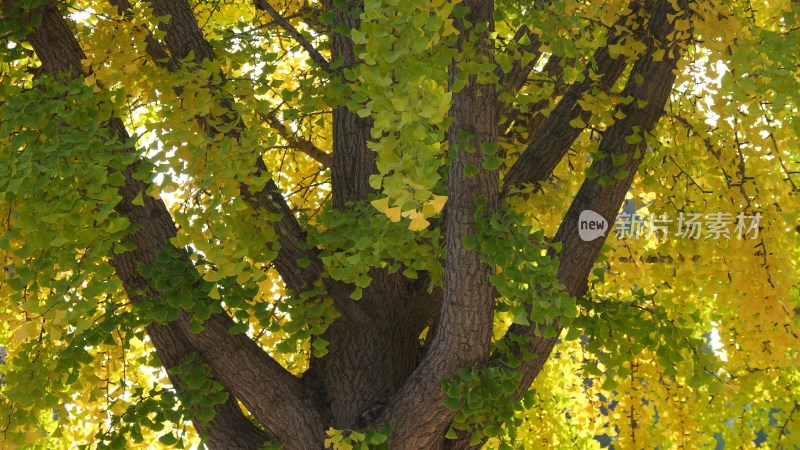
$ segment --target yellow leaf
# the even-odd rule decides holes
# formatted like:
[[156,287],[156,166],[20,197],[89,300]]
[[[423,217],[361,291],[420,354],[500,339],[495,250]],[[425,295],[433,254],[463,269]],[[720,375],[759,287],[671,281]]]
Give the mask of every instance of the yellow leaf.
[[217,300],[219,300],[221,297],[217,286],[214,286],[208,294],[210,298]]
[[236,280],[238,284],[244,284],[248,281],[249,281],[253,274],[249,271],[242,270],[237,276]]
[[405,99],[403,98],[394,97],[390,100],[395,110],[400,111],[404,111],[405,109]]
[[15,340],[19,341],[23,341],[29,339],[37,333],[37,328],[38,328],[34,322],[25,322],[14,332],[14,336]]
[[412,210],[408,216],[411,220],[409,226],[409,230],[414,231],[420,231],[426,229],[430,223],[425,217],[425,216],[416,210]]
[[676,31],[685,31],[689,29],[690,25],[688,20],[677,20],[674,25]]
[[389,207],[389,197],[381,199],[372,201],[371,203],[377,210],[381,212],[385,212]]
[[389,218],[390,221],[394,222],[398,222],[401,218],[401,208],[400,207],[396,207],[392,208],[389,208],[382,212]]
[[581,129],[586,127],[586,123],[579,117],[576,117],[576,118],[570,121],[569,124],[570,125],[575,128],[579,128]]
[[65,310],[57,310],[54,315],[52,322],[55,325],[60,325],[64,324],[64,319],[65,319],[67,315],[67,311]]
[[432,200],[431,200],[427,203],[432,206],[437,214],[441,212],[446,202],[447,198],[447,196],[440,196],[434,195]]

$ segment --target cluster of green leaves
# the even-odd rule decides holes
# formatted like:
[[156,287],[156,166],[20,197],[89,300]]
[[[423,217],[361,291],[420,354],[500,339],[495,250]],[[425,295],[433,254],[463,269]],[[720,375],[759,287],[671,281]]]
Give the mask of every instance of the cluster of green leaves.
[[[288,355],[301,352],[305,344],[310,341],[311,350],[316,357],[321,357],[327,354],[328,341],[320,337],[340,314],[334,309],[332,299],[328,296],[322,282],[318,280],[312,288],[307,289],[298,295],[290,292],[277,305],[273,306],[263,302],[256,304],[256,310],[254,315],[265,329],[273,333],[279,333],[282,338],[275,346],[276,350]],[[288,316],[288,320],[282,321],[276,319],[273,308],[278,308]]]
[[529,325],[533,322],[548,326],[536,332],[543,332],[546,337],[554,335],[556,331],[556,318],[560,326],[567,326],[577,313],[575,299],[565,293],[563,284],[558,281],[557,274],[559,263],[554,255],[560,247],[559,243],[546,242],[543,230],[533,231],[531,226],[524,225],[523,216],[505,207],[501,212],[479,221],[475,235],[464,238],[464,243],[467,248],[481,253],[486,263],[496,268],[496,273],[490,279],[497,292],[496,312],[510,315],[512,322],[522,325]]
[[[140,275],[152,281],[153,287],[159,294],[156,301],[152,300],[137,303],[134,310],[143,323],[159,322],[165,324],[177,319],[182,309],[193,314],[193,329],[197,332],[202,331],[202,323],[214,313],[221,311],[219,299],[225,297],[225,306],[235,312],[248,307],[248,302],[257,294],[257,288],[252,283],[240,284],[232,277],[223,278],[210,282],[203,278],[187,256],[197,258],[196,254],[170,247],[158,253],[156,260],[151,264],[142,264],[139,268]],[[241,332],[247,329],[246,323],[238,322],[233,332]],[[248,316],[241,314],[240,320],[245,320]],[[201,259],[199,264],[209,264]],[[150,293],[140,293],[146,296]]]
[[325,447],[334,450],[389,450],[388,439],[391,433],[390,428],[384,428],[376,429],[370,428],[361,431],[351,430],[338,430],[331,427],[327,432],[327,438],[324,443]]
[[[156,301],[148,301],[137,303],[135,310],[143,319],[145,323],[154,322],[165,324],[177,319],[182,309],[194,313],[194,325],[198,326],[212,315],[215,307],[214,303],[209,300],[208,291],[218,287],[211,288],[211,284],[201,279],[194,267],[186,263],[186,255],[173,248],[168,248],[158,253],[156,260],[151,264],[142,264],[139,268],[140,274],[147,279],[152,280],[153,287],[159,294]],[[149,293],[140,293],[146,295]]]
[[[5,381],[0,398],[0,414],[14,418],[4,427],[5,439],[13,443],[25,442],[42,431],[45,423],[53,421],[40,413],[58,408],[69,401],[67,390],[75,381],[66,375],[95,360],[83,340],[88,339],[97,347],[109,336],[98,337],[94,330],[110,301],[121,293],[121,284],[107,260],[108,256],[129,248],[123,238],[130,230],[130,222],[113,211],[120,198],[116,191],[124,180],[121,171],[137,156],[123,151],[123,145],[100,127],[125,100],[116,93],[96,94],[79,79],[69,82],[46,75],[33,78],[21,72],[17,63],[28,59],[30,50],[19,46],[3,55],[0,82],[0,136],[0,258],[0,295],[11,306],[0,309],[0,334],[4,343],[13,342],[4,372]],[[144,178],[148,168],[142,165],[136,176]]]
[[444,402],[445,406],[456,412],[450,428],[445,436],[449,439],[458,438],[458,432],[466,432],[470,434],[471,445],[476,445],[488,438],[499,438],[501,450],[513,450],[516,436],[516,428],[523,421],[515,414],[519,409],[532,407],[533,402],[532,391],[526,391],[521,399],[516,398],[520,382],[520,373],[505,367],[478,367],[461,369],[454,379],[446,379],[442,381],[442,389],[446,395]]
[[[221,278],[212,283],[200,275],[196,266],[192,265],[183,252],[171,248],[160,252],[154,264],[140,266],[140,273],[153,281],[153,286],[159,293],[157,301],[138,302],[134,308],[136,323],[145,324],[153,322],[166,323],[177,319],[182,310],[192,313],[192,331],[201,332],[204,322],[213,314],[222,311],[222,305],[237,321],[229,331],[234,334],[251,331],[252,319],[256,319],[259,325],[269,332],[280,333],[282,339],[276,345],[276,350],[288,354],[297,352],[312,336],[316,337],[311,344],[315,355],[321,358],[327,351],[327,341],[319,337],[337,316],[330,299],[319,281],[316,288],[307,289],[298,295],[286,295],[276,304],[256,298],[258,287],[251,281],[241,285],[235,277]],[[287,316],[288,320],[281,320],[276,315],[276,310]],[[191,254],[202,265],[210,265],[207,261],[198,258],[195,254]],[[205,273],[220,273],[217,271],[208,271]],[[220,303],[220,299],[224,299],[224,304]]]
[[[0,106],[0,113],[4,118],[0,130],[4,137],[0,159],[0,203],[5,209],[13,209],[6,219],[4,234],[0,238],[0,248],[22,261],[38,259],[40,263],[53,262],[58,267],[69,262],[63,261],[62,252],[72,252],[81,260],[88,258],[89,263],[98,264],[99,256],[126,249],[112,244],[122,240],[128,230],[128,219],[115,215],[114,208],[119,200],[117,190],[124,180],[121,170],[134,161],[136,155],[121,151],[121,144],[111,137],[101,138],[100,124],[110,118],[112,109],[106,99],[98,101],[97,96],[79,80],[66,83],[44,76],[28,87],[2,84],[4,101]],[[138,175],[144,178],[149,169],[143,164]],[[37,273],[42,273],[44,267],[30,268]],[[86,250],[93,254],[81,255]]]
[[321,226],[309,236],[310,241],[322,249],[321,258],[331,276],[337,280],[354,284],[356,287],[351,295],[352,299],[360,299],[363,290],[369,286],[371,279],[369,272],[373,268],[387,267],[390,273],[401,271],[407,278],[416,279],[421,271],[425,271],[430,277],[430,289],[442,284],[442,257],[441,236],[439,228],[416,231],[410,230],[403,221],[394,222],[384,214],[378,213],[367,204],[360,204],[347,211],[328,209],[317,216]]

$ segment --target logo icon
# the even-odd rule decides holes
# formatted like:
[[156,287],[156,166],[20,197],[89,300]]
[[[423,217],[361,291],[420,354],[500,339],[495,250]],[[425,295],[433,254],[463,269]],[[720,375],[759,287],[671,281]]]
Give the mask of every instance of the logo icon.
[[587,242],[595,239],[601,236],[605,236],[608,230],[608,222],[599,214],[591,210],[582,210],[579,216],[578,225],[579,236],[582,240]]

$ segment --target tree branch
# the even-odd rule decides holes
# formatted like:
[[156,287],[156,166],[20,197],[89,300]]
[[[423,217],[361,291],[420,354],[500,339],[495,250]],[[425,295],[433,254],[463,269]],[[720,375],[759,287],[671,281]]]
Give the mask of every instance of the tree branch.
[[[533,32],[528,26],[523,24],[517,31],[511,41],[518,45],[512,50],[521,51],[520,57],[514,59],[511,69],[507,72],[503,72],[500,66],[496,68],[495,73],[499,79],[498,85],[501,90],[508,92],[518,92],[525,84],[529,75],[536,65],[542,54],[540,49],[541,43],[539,35]],[[530,10],[540,10],[549,6],[552,0],[534,0],[530,6]],[[529,59],[524,58],[526,53],[530,55]],[[523,43],[526,39],[528,43]]]
[[232,334],[228,331],[236,323],[224,313],[215,314],[203,324],[204,328],[199,334],[192,331],[192,316],[184,310],[176,322],[183,332],[213,370],[216,377],[226,386],[234,386],[230,389],[272,436],[276,436],[285,449],[316,450],[324,439],[324,425],[320,412],[322,399],[316,398],[313,392],[305,388],[301,381],[281,366],[244,333]]
[[[524,140],[529,142],[541,129],[541,127],[547,117],[543,112],[550,102],[563,95],[567,91],[567,86],[559,80],[563,72],[564,64],[570,64],[571,59],[564,61],[558,56],[550,55],[545,65],[542,70],[542,74],[549,79],[542,82],[551,81],[554,85],[553,91],[549,97],[540,100],[534,103],[528,108],[532,113],[532,117],[527,117],[527,135],[532,138]],[[504,114],[505,118],[499,129],[504,132],[510,128],[519,120],[521,114],[518,109],[510,109]],[[506,133],[506,137],[511,137],[513,130]]]
[[276,112],[274,111],[267,114],[261,114],[260,117],[292,147],[304,153],[321,164],[326,168],[330,168],[332,164],[332,156],[309,141],[291,132],[276,116]]
[[268,0],[255,0],[254,3],[257,9],[265,11],[272,17],[273,21],[286,31],[289,35],[304,48],[314,62],[327,72],[331,72],[329,63],[311,43],[308,39],[293,26],[276,10],[272,6]]
[[[504,73],[499,66],[495,72],[499,79],[498,84],[501,89],[510,92],[517,92],[524,86],[530,73],[536,65],[541,56],[539,36],[531,31],[527,25],[522,25],[515,34],[513,41],[519,46],[517,51],[521,51],[522,57],[515,59],[509,71]],[[527,63],[523,64],[525,52],[530,55]],[[529,41],[524,44],[519,43],[525,39]]]
[[[591,116],[591,112],[582,110],[577,102],[597,84],[604,91],[608,91],[615,83],[628,64],[624,56],[611,57],[608,45],[614,45],[637,28],[632,25],[642,19],[640,0],[634,0],[630,5],[631,12],[619,18],[609,31],[607,45],[596,50],[592,58],[592,63],[584,70],[582,79],[571,86],[545,121],[522,154],[504,178],[504,191],[520,183],[540,183],[553,171],[583,129],[572,126],[570,122],[579,117],[585,123]],[[642,38],[640,30],[637,34]]]

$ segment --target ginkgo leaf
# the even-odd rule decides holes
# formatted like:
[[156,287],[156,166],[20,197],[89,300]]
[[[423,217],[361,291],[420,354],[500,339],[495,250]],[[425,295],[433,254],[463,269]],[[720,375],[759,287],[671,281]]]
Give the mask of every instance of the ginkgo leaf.
[[580,116],[578,116],[569,122],[569,123],[572,127],[582,129],[586,127],[586,123],[584,122]]
[[385,212],[389,207],[389,198],[387,197],[385,198],[384,198],[372,201],[371,203],[375,209],[376,209],[381,212]]
[[447,200],[447,196],[442,196],[434,195],[432,199],[427,203],[433,207],[435,213],[439,214],[442,210]]
[[401,220],[401,209],[398,205],[398,207],[388,208],[387,209],[383,211],[389,219],[393,222],[397,222]]
[[425,229],[431,224],[423,215],[419,213],[415,213],[410,216],[409,230],[414,231],[420,231]]

